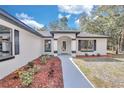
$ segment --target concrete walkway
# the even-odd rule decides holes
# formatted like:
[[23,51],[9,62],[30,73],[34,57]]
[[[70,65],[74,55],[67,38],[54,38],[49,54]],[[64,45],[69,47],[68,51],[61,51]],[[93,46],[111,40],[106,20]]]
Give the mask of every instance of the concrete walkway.
[[62,69],[63,73],[64,85],[65,88],[92,88],[92,86],[88,81],[80,72],[72,62],[70,59],[73,58],[71,56],[67,55],[59,55],[59,57],[62,63]]

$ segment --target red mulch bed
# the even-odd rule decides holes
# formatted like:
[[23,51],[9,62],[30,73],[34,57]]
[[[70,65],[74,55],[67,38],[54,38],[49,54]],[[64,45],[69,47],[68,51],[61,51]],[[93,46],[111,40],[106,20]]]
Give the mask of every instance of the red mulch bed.
[[[48,59],[47,58],[47,62],[46,64],[42,64],[41,65],[40,60],[38,57],[35,61],[34,59],[34,64],[40,65],[41,67],[41,68],[34,76],[34,78],[32,84],[29,85],[29,88],[62,88],[64,87],[63,82],[62,70],[61,63],[58,57],[52,57]],[[12,73],[6,77],[4,79],[0,80],[0,87],[3,88],[22,88],[21,82],[19,78],[17,73],[14,72]],[[24,70],[27,65],[24,66],[19,69],[20,70]]]

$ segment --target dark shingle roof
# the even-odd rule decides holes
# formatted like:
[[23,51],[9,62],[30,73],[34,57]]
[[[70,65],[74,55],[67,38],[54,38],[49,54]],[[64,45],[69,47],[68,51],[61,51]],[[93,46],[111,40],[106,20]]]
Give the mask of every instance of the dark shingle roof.
[[52,34],[48,31],[38,31],[39,33],[43,35],[43,37],[45,37],[52,38]]
[[84,37],[91,38],[107,38],[109,36],[102,35],[92,34],[85,32],[81,32],[76,36],[78,37],[82,37],[86,38]]

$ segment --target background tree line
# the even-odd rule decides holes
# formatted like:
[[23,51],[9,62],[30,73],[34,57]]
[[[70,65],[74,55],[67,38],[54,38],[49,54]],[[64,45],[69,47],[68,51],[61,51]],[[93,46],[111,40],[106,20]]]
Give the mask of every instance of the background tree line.
[[120,6],[112,5],[109,6],[105,5],[106,6],[102,5],[104,6],[100,6],[96,9],[97,10],[92,12],[91,16],[85,16],[81,15],[79,21],[79,23],[81,31],[84,31],[97,34],[105,35],[109,36],[108,41],[108,49],[115,50],[116,52],[117,53],[122,51],[123,49],[124,51],[124,38],[123,40],[124,36],[124,6]]

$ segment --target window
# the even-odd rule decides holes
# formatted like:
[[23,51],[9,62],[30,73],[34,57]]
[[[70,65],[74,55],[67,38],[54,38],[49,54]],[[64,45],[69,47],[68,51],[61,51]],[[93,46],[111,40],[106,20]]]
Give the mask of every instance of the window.
[[15,50],[15,55],[18,55],[19,53],[19,32],[20,31],[16,30],[14,32],[14,38]]
[[51,52],[51,40],[45,40],[45,52]]
[[65,51],[66,49],[66,41],[63,41],[63,43],[62,50]]
[[87,52],[91,52],[96,50],[96,40],[79,40],[78,45],[79,43],[78,47],[79,45],[79,51]]
[[12,56],[12,36],[11,29],[7,27],[0,25],[0,60],[4,58],[6,58]]

